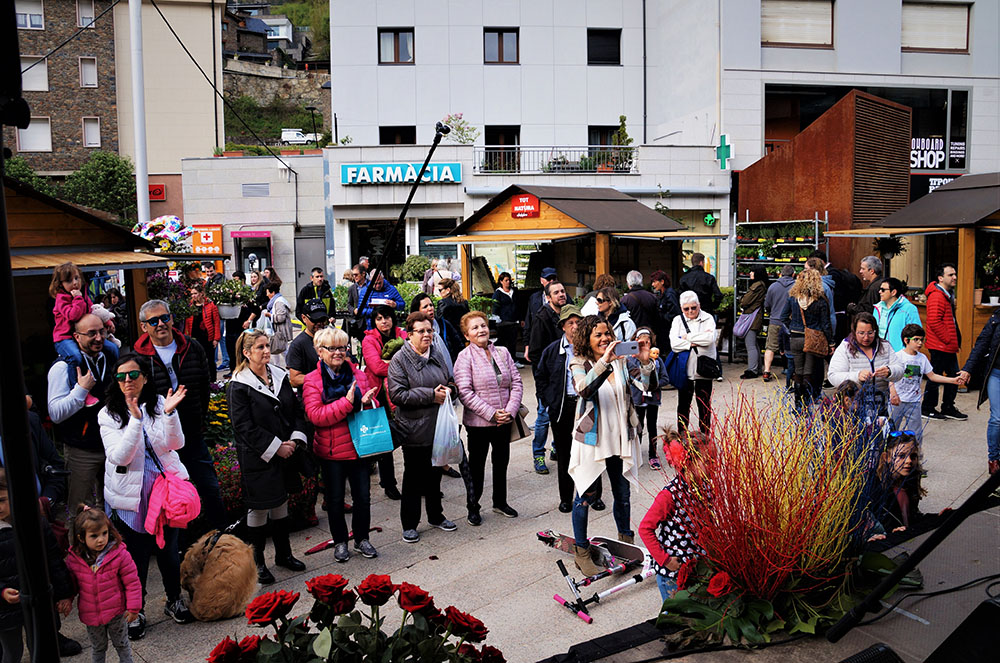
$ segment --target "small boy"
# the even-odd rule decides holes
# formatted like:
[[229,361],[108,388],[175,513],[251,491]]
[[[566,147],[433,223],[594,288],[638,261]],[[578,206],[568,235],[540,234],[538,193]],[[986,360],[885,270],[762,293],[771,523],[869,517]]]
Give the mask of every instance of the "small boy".
[[917,324],[908,324],[901,330],[901,337],[904,347],[895,354],[905,367],[903,378],[894,383],[890,383],[890,400],[891,410],[890,415],[897,431],[913,431],[916,438],[918,450],[922,456],[921,446],[922,442],[921,405],[922,398],[921,380],[924,375],[931,381],[944,384],[960,384],[957,377],[948,378],[934,373],[928,358],[920,352],[925,340],[925,330]]

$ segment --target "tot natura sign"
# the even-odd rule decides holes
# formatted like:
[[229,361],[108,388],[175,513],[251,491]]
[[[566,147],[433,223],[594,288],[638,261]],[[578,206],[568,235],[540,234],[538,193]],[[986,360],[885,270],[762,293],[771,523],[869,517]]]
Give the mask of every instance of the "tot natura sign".
[[[346,185],[389,184],[410,184],[416,181],[422,162],[412,163],[354,164],[341,164],[341,184]],[[461,182],[462,174],[462,163],[430,163],[422,179],[422,183],[456,184]]]

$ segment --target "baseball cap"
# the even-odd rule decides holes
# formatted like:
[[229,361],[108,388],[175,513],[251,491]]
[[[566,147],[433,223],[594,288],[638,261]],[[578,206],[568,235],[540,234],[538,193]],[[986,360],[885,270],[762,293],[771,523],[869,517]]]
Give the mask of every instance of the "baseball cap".
[[313,321],[323,318],[328,318],[328,313],[326,307],[322,301],[318,299],[311,299],[306,302],[303,308],[303,314],[309,317]]
[[559,326],[560,325],[572,316],[576,316],[582,318],[583,316],[581,309],[575,305],[567,305],[562,307],[559,317]]
[[552,267],[547,267],[542,270],[541,274],[541,278],[549,279],[556,278],[558,275],[556,269]]

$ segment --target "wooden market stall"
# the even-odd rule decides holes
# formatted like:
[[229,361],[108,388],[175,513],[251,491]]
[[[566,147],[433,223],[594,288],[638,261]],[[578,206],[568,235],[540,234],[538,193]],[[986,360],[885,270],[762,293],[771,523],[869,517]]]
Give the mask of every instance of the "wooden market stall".
[[600,274],[614,274],[653,265],[670,273],[676,281],[681,269],[679,241],[694,239],[726,239],[722,234],[686,230],[683,224],[647,206],[630,196],[607,187],[579,187],[511,185],[495,196],[448,235],[428,242],[432,244],[457,244],[461,246],[463,296],[471,297],[473,286],[471,263],[475,248],[498,244],[555,245],[551,255],[551,263],[564,283],[582,288]]
[[[956,290],[956,317],[963,341],[959,354],[959,363],[965,362],[979,332],[996,307],[976,302],[976,281],[994,280],[1000,285],[1000,275],[995,271],[985,274],[977,261],[977,234],[1000,232],[1000,172],[962,176],[887,216],[872,227],[828,232],[826,236],[868,240],[872,238],[944,235],[957,235],[957,254],[953,261],[958,267],[958,282]],[[924,308],[919,299],[916,303],[924,317]]]

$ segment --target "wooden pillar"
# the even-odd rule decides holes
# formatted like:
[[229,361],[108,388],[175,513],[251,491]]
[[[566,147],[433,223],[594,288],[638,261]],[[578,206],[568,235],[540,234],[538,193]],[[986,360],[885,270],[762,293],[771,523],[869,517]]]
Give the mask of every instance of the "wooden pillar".
[[467,244],[460,244],[459,247],[461,262],[461,266],[462,280],[461,284],[462,288],[462,295],[467,302],[472,294],[471,256],[470,255],[471,245]]
[[610,274],[610,265],[611,261],[610,250],[610,235],[606,233],[595,233],[595,269],[596,267],[595,277],[604,274]]
[[963,365],[966,360],[975,341],[977,330],[973,329],[974,308],[974,290],[976,243],[975,227],[960,227],[958,231],[958,280],[956,288],[956,315],[958,327],[962,337],[962,344],[958,353],[959,365]]
[[139,322],[139,308],[149,299],[147,290],[146,275],[146,269],[140,268],[126,269],[125,295],[127,299],[130,319],[130,329],[134,340],[138,337],[141,332]]

